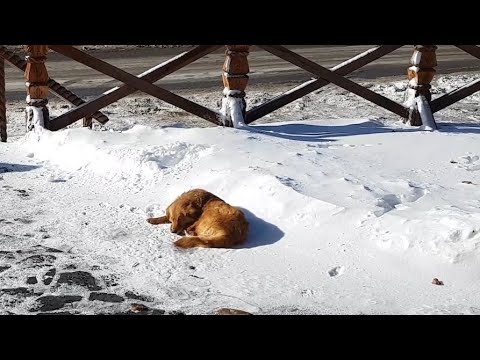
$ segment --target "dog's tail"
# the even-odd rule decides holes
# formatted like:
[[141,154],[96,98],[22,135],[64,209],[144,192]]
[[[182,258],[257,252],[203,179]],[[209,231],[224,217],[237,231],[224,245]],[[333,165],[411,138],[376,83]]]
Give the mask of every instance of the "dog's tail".
[[225,235],[218,235],[214,236],[193,236],[183,237],[175,242],[175,246],[182,248],[191,248],[195,247],[212,248],[229,248],[241,242],[238,241],[233,241]]

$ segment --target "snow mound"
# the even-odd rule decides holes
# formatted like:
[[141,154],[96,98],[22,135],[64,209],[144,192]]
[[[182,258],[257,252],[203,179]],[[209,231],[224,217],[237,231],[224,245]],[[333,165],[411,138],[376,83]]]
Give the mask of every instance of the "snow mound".
[[[137,184],[146,183],[171,172],[180,172],[188,164],[203,156],[212,152],[212,148],[207,146],[194,145],[178,141],[162,141],[166,131],[159,129],[154,130],[144,126],[136,125],[131,129],[121,133],[97,132],[84,128],[69,129],[57,132],[47,132],[38,142],[33,136],[29,136],[25,144],[32,152],[28,155],[39,160],[47,160],[62,171],[71,172],[83,171],[93,173],[102,177],[104,181],[124,181]],[[137,186],[137,190],[142,189]]]
[[451,206],[441,206],[422,212],[409,209],[397,211],[393,214],[387,214],[380,219],[377,233],[374,237],[379,247],[390,250],[405,251],[412,248],[416,248],[428,255],[443,258],[453,263],[457,263],[472,257],[478,256],[480,249],[480,213],[474,213]]

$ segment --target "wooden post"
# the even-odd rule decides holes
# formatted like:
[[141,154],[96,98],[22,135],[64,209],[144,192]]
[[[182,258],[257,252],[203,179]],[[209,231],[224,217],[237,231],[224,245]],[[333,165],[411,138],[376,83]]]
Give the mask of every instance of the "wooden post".
[[[408,122],[412,126],[419,126],[425,123],[430,117],[433,121],[433,116],[431,110],[427,104],[424,110],[423,117],[419,111],[418,104],[419,100],[427,100],[423,102],[429,104],[431,100],[430,84],[437,71],[433,68],[437,66],[436,53],[437,46],[433,45],[415,45],[415,49],[410,61],[411,66],[409,67],[407,71],[409,83],[407,89],[407,98],[405,104],[409,109],[409,115],[405,122]],[[419,97],[423,97],[423,99],[418,99]]]
[[4,58],[0,56],[0,142],[7,142],[7,135],[6,114],[6,108],[5,85],[5,62]]
[[83,127],[87,127],[91,129],[92,129],[93,125],[93,118],[92,116],[88,116],[83,119]]
[[24,45],[24,48],[27,53],[26,58],[27,63],[25,71],[26,86],[27,96],[26,100],[27,104],[26,111],[26,123],[27,131],[41,131],[40,128],[48,128],[49,122],[49,114],[47,106],[48,100],[48,82],[49,78],[45,63],[48,51],[48,45]]
[[249,69],[248,57],[250,45],[226,45],[226,58],[223,67],[223,72],[222,77],[224,86],[221,113],[224,126],[237,128],[245,125],[246,119],[246,113],[245,90],[247,86]]

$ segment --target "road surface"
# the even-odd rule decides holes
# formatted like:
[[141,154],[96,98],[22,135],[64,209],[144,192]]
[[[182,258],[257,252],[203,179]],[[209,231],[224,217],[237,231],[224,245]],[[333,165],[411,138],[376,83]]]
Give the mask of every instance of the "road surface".
[[[49,57],[47,65],[51,77],[69,88],[80,96],[95,96],[119,84],[119,82],[53,52]],[[221,73],[222,64],[224,60],[223,48],[160,80],[158,84],[171,91],[186,90],[222,90]],[[249,87],[285,84],[285,90],[312,78],[310,74],[254,46],[249,56],[251,73]],[[137,75],[185,50],[185,48],[136,48],[121,50],[95,50],[94,55],[129,72]],[[405,76],[413,48],[412,46],[405,46],[351,74],[352,79],[372,80],[380,77]],[[303,46],[287,46],[301,55],[329,68],[358,54],[374,46]],[[437,74],[445,74],[459,72],[480,72],[480,61],[452,46],[439,46],[437,53]],[[22,72],[15,68],[6,66],[7,100],[12,101],[25,99],[25,82]]]

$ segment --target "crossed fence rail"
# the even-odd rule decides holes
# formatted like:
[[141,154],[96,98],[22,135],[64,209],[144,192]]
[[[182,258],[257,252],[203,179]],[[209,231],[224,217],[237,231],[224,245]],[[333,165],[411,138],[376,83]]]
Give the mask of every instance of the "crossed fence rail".
[[[83,118],[83,126],[92,126],[92,118],[104,125],[110,119],[99,110],[137,91],[141,91],[184,110],[219,126],[237,126],[242,123],[249,124],[278,109],[306,95],[331,83],[359,96],[401,117],[411,125],[416,126],[426,123],[436,126],[432,114],[480,90],[480,79],[467,84],[436,99],[431,100],[430,84],[435,74],[436,61],[436,45],[415,45],[408,70],[407,102],[399,103],[358,84],[345,76],[347,75],[403,46],[404,45],[386,45],[376,46],[330,69],[322,66],[280,45],[256,45],[260,48],[312,74],[315,78],[292,89],[251,109],[246,110],[245,94],[250,72],[248,60],[250,45],[225,45],[226,49],[222,75],[224,90],[221,110],[215,111],[153,84],[168,75],[221,48],[223,45],[199,45],[172,58],[136,76],[91,55],[71,45],[25,45],[26,54],[25,59],[0,45],[0,138],[3,143],[7,140],[7,129],[5,95],[5,75],[4,66],[5,60],[25,73],[27,97],[27,129],[42,127],[55,131],[65,128]],[[68,89],[49,77],[45,64],[48,48],[123,83],[89,101],[85,101]],[[49,91],[73,104],[75,108],[51,119],[47,109]],[[480,47],[473,45],[455,45],[460,49],[480,59]]]

